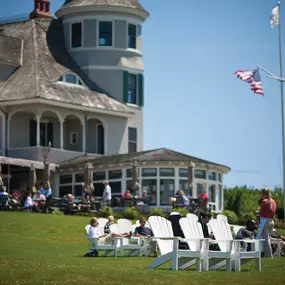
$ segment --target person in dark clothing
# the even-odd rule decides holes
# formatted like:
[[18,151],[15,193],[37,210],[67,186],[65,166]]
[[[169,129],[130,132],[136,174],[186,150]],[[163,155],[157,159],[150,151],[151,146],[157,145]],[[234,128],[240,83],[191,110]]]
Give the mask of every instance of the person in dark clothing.
[[[256,221],[250,220],[246,222],[246,227],[244,228],[239,229],[235,238],[236,239],[240,240],[248,238],[249,239],[253,239],[256,237],[257,231],[257,226],[255,222]],[[247,251],[250,251],[251,249],[251,244],[249,243],[248,242],[247,247]],[[241,243],[244,248],[246,245],[243,241],[242,243]]]
[[[206,212],[201,211],[199,217],[199,221],[201,224],[204,237],[205,238],[213,239],[214,240],[215,238],[212,232],[209,232],[208,224],[211,218],[211,214]],[[220,250],[218,244],[214,244],[210,243],[209,248],[209,250],[214,251],[218,251]]]
[[146,219],[142,217],[141,219],[140,217],[140,226],[135,228],[134,235],[137,237],[149,237],[153,236],[152,230],[147,227],[145,227],[146,221]]

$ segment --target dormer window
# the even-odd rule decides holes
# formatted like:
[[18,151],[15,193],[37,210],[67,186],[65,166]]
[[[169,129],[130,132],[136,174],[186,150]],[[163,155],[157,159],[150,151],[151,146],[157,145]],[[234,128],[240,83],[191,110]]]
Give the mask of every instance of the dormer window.
[[82,23],[80,22],[76,23],[73,23],[71,27],[71,48],[75,48],[82,47]]
[[82,86],[84,86],[83,82],[82,81],[79,77],[74,74],[70,73],[67,73],[60,77],[58,81],[61,82]]
[[100,21],[99,24],[99,46],[112,46],[113,44],[113,22],[109,21]]

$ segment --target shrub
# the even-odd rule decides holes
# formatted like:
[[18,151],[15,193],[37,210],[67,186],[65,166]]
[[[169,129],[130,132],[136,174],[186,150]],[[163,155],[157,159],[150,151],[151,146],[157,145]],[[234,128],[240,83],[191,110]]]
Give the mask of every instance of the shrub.
[[123,217],[130,220],[136,220],[138,217],[139,216],[139,212],[137,211],[135,207],[128,207],[127,209],[126,207],[124,214],[123,212]]
[[113,215],[113,211],[111,207],[107,207],[105,206],[101,208],[100,207],[99,214],[98,212],[99,217],[103,217],[106,218],[111,215]]
[[226,216],[228,219],[229,224],[237,224],[238,220],[238,218],[236,214],[235,213],[235,212],[227,210],[223,211],[222,214]]
[[179,208],[175,208],[175,211],[181,214],[181,215],[185,217],[189,212],[187,209],[180,207]]
[[158,216],[165,217],[165,215],[161,209],[155,208],[153,209],[152,209],[149,215],[150,216]]
[[64,215],[64,213],[58,209],[56,209],[51,212],[53,215]]
[[284,209],[280,207],[279,206],[276,210],[276,215],[278,218],[279,219],[284,219]]

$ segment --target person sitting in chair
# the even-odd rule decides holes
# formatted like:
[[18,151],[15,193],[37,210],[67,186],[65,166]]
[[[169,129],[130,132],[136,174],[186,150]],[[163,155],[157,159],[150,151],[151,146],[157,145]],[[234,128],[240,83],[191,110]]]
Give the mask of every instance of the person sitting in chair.
[[137,237],[149,237],[153,236],[152,230],[150,228],[146,227],[145,228],[146,220],[143,216],[141,219],[140,217],[139,223],[140,221],[140,226],[135,228],[134,235]]

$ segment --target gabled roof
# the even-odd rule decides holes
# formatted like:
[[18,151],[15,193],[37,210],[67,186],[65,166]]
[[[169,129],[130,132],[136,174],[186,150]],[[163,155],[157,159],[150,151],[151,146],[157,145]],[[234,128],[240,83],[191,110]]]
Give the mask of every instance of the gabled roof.
[[[128,113],[133,113],[126,105],[121,103],[113,98],[88,78],[88,77],[77,65],[66,50],[64,40],[63,28],[60,20],[52,19],[36,19],[22,22],[0,25],[0,37],[12,37],[23,40],[23,63],[6,82],[0,84],[0,104],[4,101],[10,101],[39,98],[59,102],[112,111]],[[61,75],[68,72],[72,72],[79,76],[89,89],[64,85],[57,82]],[[0,50],[0,58],[5,56],[5,50]]]
[[139,152],[114,155],[94,156],[83,156],[79,157],[69,160],[63,162],[59,164],[60,168],[81,167],[85,165],[88,162],[92,163],[96,169],[96,165],[114,164],[131,163],[135,161],[139,163],[158,162],[183,162],[187,163],[191,162],[216,166],[222,168],[226,172],[230,171],[230,168],[227,166],[219,164],[202,159],[188,155],[165,148],[157,149]]
[[21,63],[22,51],[22,40],[14,37],[6,36],[1,36],[0,34],[0,62],[4,63],[5,64],[16,66],[20,66],[22,62]]

